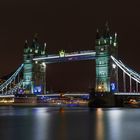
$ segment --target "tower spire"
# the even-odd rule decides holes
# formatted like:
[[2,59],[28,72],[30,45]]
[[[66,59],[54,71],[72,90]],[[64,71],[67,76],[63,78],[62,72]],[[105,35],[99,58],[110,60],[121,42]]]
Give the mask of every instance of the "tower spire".
[[108,21],[106,21],[105,26],[104,37],[109,38],[110,36],[110,30]]
[[29,41],[25,40],[24,48],[28,48],[28,42]]
[[37,43],[38,37],[38,33],[35,33],[34,36],[33,41],[36,41]]
[[114,38],[114,46],[117,46],[117,33],[115,31]]
[[96,39],[99,39],[100,37],[99,29],[97,27],[96,34]]

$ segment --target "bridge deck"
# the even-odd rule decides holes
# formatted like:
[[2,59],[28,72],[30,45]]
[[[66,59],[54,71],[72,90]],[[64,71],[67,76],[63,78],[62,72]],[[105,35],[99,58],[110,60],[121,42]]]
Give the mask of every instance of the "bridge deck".
[[132,95],[140,96],[140,93],[134,92],[135,93],[129,92],[126,93],[122,92],[123,93],[120,92],[118,93],[114,93],[114,95],[126,95],[126,96],[130,95],[134,96]]
[[50,55],[42,57],[40,56],[33,59],[35,61],[45,61],[47,63],[54,63],[63,62],[76,61],[87,60],[91,60],[95,59],[96,53],[95,51],[81,51],[79,52],[67,53],[66,52],[64,56],[56,55]]
[[[125,96],[123,95],[130,96],[140,96],[140,93],[135,93],[137,92],[132,93],[131,91],[131,93],[127,92],[129,93],[119,92],[118,93],[114,93],[114,95],[118,95],[121,96],[119,95]],[[88,96],[91,94],[86,93],[88,94],[84,93],[86,94],[70,94],[72,93],[68,94],[67,93],[62,95],[65,97],[68,96],[73,96],[71,97],[78,96]],[[61,96],[61,94],[47,94],[43,95],[36,95],[39,97],[43,96],[46,97],[50,97]],[[1,93],[0,98],[12,97],[15,97],[15,95],[2,95]]]

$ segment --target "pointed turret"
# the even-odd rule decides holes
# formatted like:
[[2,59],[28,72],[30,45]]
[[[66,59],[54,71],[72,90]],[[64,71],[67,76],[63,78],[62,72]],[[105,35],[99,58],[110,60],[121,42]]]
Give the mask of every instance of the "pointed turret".
[[110,30],[109,25],[107,20],[105,24],[104,36],[105,38],[109,38],[110,36]]
[[30,53],[30,49],[28,43],[27,39],[26,41],[25,39],[24,49],[24,53]]
[[38,40],[38,33],[35,33],[34,36],[34,41],[37,42]]
[[34,49],[37,45],[38,43],[39,45],[38,40],[38,34],[36,33],[35,32],[32,43],[32,47],[34,47]]
[[34,36],[31,47],[35,54],[38,55],[41,53],[40,46],[40,44],[38,42],[38,36],[37,32]]
[[44,44],[44,53],[46,53],[46,41]]
[[117,33],[115,31],[115,40],[117,40]]
[[97,27],[96,34],[96,39],[100,39],[100,35],[99,30]]
[[114,41],[113,45],[116,46],[117,46],[117,33],[115,31],[114,37]]
[[44,44],[41,48],[41,55],[45,55],[46,53],[46,43],[44,43]]
[[97,27],[96,34],[96,44],[97,46],[101,44],[100,43],[101,36],[99,32],[99,29]]
[[30,46],[28,46],[28,42],[29,41],[25,40],[24,48],[26,49]]

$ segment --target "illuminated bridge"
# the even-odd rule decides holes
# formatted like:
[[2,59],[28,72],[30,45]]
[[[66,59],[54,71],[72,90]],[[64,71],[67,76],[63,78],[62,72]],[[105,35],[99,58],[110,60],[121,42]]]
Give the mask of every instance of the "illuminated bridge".
[[[16,94],[34,94],[39,96],[42,95],[46,95],[47,88],[46,77],[46,65],[53,63],[76,61],[88,60],[95,61],[96,67],[95,87],[92,87],[95,89],[95,93],[111,93],[115,95],[139,95],[140,74],[136,72],[121,61],[118,56],[118,40],[117,33],[111,34],[108,25],[106,25],[103,33],[100,33],[98,29],[95,42],[95,49],[91,50],[80,51],[74,52],[69,52],[69,53],[64,50],[60,50],[57,54],[47,54],[47,46],[45,42],[42,46],[35,37],[32,42],[28,44],[28,41],[25,41],[25,44],[23,56],[23,64],[16,70],[14,74],[9,77],[5,82],[0,85],[0,92],[1,96],[3,95],[8,96]],[[119,79],[122,79],[121,84],[123,85],[123,89],[119,90]],[[120,72],[123,77],[120,78]]]
[[60,53],[60,55],[50,55],[46,56],[38,57],[33,58],[34,61],[45,61],[46,64],[53,63],[65,62],[70,61],[74,61],[87,60],[91,60],[95,59],[96,53],[95,51],[83,51],[68,53],[66,53],[62,50]]

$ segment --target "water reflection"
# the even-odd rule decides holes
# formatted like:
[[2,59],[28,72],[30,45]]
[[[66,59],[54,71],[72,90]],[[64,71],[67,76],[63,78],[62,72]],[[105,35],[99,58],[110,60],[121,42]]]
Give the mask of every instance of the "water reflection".
[[96,113],[96,139],[99,140],[103,140],[104,138],[104,119],[103,121],[104,117],[104,114],[102,108],[97,108]]
[[33,121],[34,119],[33,128],[33,132],[31,133],[35,134],[32,136],[34,136],[34,140],[43,140],[47,139],[49,140],[50,138],[50,129],[49,131],[50,125],[50,115],[51,114],[47,113],[47,109],[45,108],[34,108],[33,110],[35,115],[34,116]]
[[30,110],[26,108],[22,108],[22,109],[19,107],[5,106],[1,107],[0,108],[0,116],[25,116],[30,114]]
[[67,138],[66,139],[67,133],[67,127],[65,117],[65,112],[64,108],[62,112],[59,108],[54,108],[50,109],[46,108],[37,108],[33,109],[33,111],[35,113],[34,120],[33,133],[35,134],[34,136],[34,140],[50,140],[54,139],[55,140],[55,139],[66,140]]
[[128,109],[124,108],[120,109],[118,108],[108,109],[110,108],[104,109],[101,108],[89,110],[88,108],[65,108],[61,112],[59,108],[37,107],[0,107],[0,139],[3,140],[126,140],[139,139],[140,121],[140,109]]
[[62,140],[66,140],[67,139],[66,134],[67,136],[67,127],[65,115],[64,110],[65,109],[61,110],[63,109],[59,110],[59,120],[60,122],[58,128],[58,137]]
[[123,124],[122,121],[123,114],[122,110],[118,109],[110,109],[107,114],[108,129],[108,132],[107,132],[109,139],[116,140],[120,140],[121,138],[122,133],[121,128],[121,124]]

